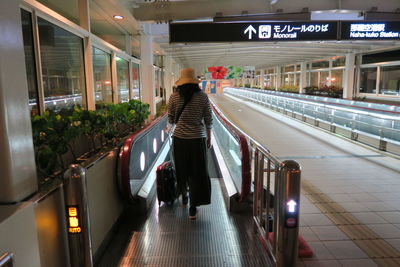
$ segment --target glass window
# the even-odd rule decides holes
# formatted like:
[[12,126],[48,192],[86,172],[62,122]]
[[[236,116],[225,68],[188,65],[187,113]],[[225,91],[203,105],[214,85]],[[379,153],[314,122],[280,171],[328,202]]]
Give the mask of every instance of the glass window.
[[380,89],[379,93],[381,94],[388,95],[400,95],[400,66],[387,66],[385,67],[381,67],[380,78]]
[[336,69],[331,71],[331,85],[335,86],[339,88],[342,88],[343,74],[343,69]]
[[92,53],[93,61],[93,69],[95,92],[95,100],[96,104],[103,103],[113,103],[112,92],[111,66],[111,55],[97,48],[93,47]]
[[58,13],[77,24],[79,24],[79,0],[68,0],[68,4],[67,5],[65,1],[43,0],[36,0],[39,2]]
[[311,72],[310,75],[310,86],[314,86],[318,87],[318,72]]
[[140,84],[140,79],[139,64],[133,63],[132,64],[132,98],[135,99],[139,100],[141,99]]
[[281,86],[285,86],[289,85],[289,81],[290,79],[288,74],[283,75],[280,77],[282,77],[281,80]]
[[128,61],[118,57],[116,57],[117,77],[117,83],[118,99],[118,103],[126,102],[129,101],[129,65]]
[[321,87],[326,86],[329,80],[329,72],[327,71],[321,71],[320,74],[320,80],[319,87]]
[[32,27],[31,14],[27,11],[21,9],[22,30],[23,34],[24,48],[25,56],[25,60],[27,79],[29,99],[29,107],[32,115],[38,114],[38,99],[36,73],[33,42],[33,34]]
[[273,69],[268,69],[267,72],[269,74],[274,74],[275,70]]
[[295,78],[296,82],[295,85],[299,85],[300,83],[300,75],[298,72],[296,75],[295,73],[296,80]]
[[155,72],[155,96],[157,97],[159,96],[160,80],[160,73],[159,69],[156,69]]
[[296,66],[296,71],[300,71],[301,70],[301,66],[302,65],[298,64]]
[[345,66],[345,57],[337,57],[336,59],[335,57],[332,61],[332,66],[334,67]]
[[276,77],[278,76],[274,75],[269,76],[271,77],[270,82],[272,90],[273,89],[277,88],[276,87],[277,82],[277,78]]
[[329,61],[318,61],[316,62],[312,62],[312,69],[318,69],[325,68],[329,68]]
[[375,67],[371,68],[361,68],[360,71],[360,85],[359,92],[362,93],[376,93],[376,85],[377,73],[377,69],[378,68]]
[[384,62],[393,61],[399,61],[400,59],[400,50],[393,50],[391,51],[387,51],[378,53],[363,55],[362,58],[362,63],[360,64],[367,64]]
[[82,96],[85,86],[84,78],[83,51],[82,39],[67,31],[41,18],[38,18],[39,30],[40,48],[42,63],[43,80],[45,101],[46,109],[53,109],[58,110],[66,107],[70,107],[76,104],[82,104]]
[[293,65],[289,65],[291,66],[285,66],[284,68],[284,72],[294,72],[295,70],[295,66]]

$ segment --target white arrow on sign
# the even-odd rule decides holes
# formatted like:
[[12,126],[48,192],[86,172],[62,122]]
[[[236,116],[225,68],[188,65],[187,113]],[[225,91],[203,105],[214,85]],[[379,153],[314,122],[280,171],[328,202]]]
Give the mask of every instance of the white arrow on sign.
[[247,34],[248,31],[249,34],[249,39],[252,39],[252,33],[256,34],[254,33],[256,33],[256,29],[251,25],[249,27],[248,26],[244,32],[244,34]]
[[290,200],[287,204],[288,208],[288,211],[291,212],[295,212],[295,207],[297,204],[294,200]]

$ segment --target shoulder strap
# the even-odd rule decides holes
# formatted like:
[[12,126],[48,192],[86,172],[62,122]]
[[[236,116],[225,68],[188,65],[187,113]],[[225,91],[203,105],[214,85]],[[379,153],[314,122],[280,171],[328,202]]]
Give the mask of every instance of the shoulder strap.
[[177,124],[182,113],[188,103],[190,102],[191,98],[186,102],[185,101],[180,111],[179,112],[175,123]]

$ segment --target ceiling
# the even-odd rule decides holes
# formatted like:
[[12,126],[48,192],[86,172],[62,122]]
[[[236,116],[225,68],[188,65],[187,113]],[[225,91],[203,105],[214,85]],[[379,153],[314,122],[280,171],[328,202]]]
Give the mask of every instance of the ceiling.
[[130,8],[133,15],[138,21],[153,23],[153,30],[154,40],[160,45],[164,52],[184,67],[194,67],[198,72],[202,72],[206,67],[220,65],[253,66],[257,68],[263,68],[286,64],[315,60],[337,56],[342,56],[348,53],[356,53],[382,49],[393,49],[400,46],[400,42],[386,41],[377,42],[367,41],[341,41],[297,42],[268,42],[202,43],[169,43],[168,25],[164,22],[174,20],[188,20],[232,16],[247,16],[254,14],[264,13],[266,17],[276,15],[283,17],[288,13],[309,13],[317,19],[326,19],[326,14],[335,19],[362,19],[365,15],[377,14],[384,18],[400,10],[400,0],[394,0],[295,0],[168,0],[164,1],[144,0],[123,0],[124,4]]
[[[208,18],[232,16],[244,16],[263,13],[266,19],[272,17],[277,20],[284,17],[293,17],[292,13],[303,14],[310,14],[313,20],[319,15],[319,20],[326,17],[346,19],[348,15],[352,19],[374,14],[383,18],[394,16],[400,20],[400,0],[235,0],[88,0],[90,4],[91,26],[93,32],[123,50],[126,45],[126,37],[131,37],[132,55],[140,57],[139,39],[143,29],[151,29],[150,33],[154,36],[155,45],[153,51],[160,50],[162,54],[170,55],[175,61],[183,67],[194,67],[201,73],[205,67],[219,65],[253,66],[260,68],[345,55],[353,52],[357,53],[380,49],[392,49],[400,47],[400,42],[386,41],[362,41],[266,42],[249,43],[245,42],[225,43],[169,43],[169,37],[167,21],[184,20],[192,20]],[[39,0],[74,21],[79,21],[78,0]],[[112,18],[116,14],[122,15],[126,18],[121,21],[117,21]],[[150,24],[152,27],[143,27],[143,24]]]

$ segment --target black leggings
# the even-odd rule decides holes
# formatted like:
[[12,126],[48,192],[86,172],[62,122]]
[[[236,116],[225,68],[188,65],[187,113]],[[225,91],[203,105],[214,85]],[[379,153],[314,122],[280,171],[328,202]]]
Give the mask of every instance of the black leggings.
[[211,204],[211,185],[207,163],[207,151],[206,138],[189,139],[185,139],[174,137],[173,140],[173,151],[178,185],[179,193],[186,193],[188,186],[189,188],[190,205],[195,206]]

